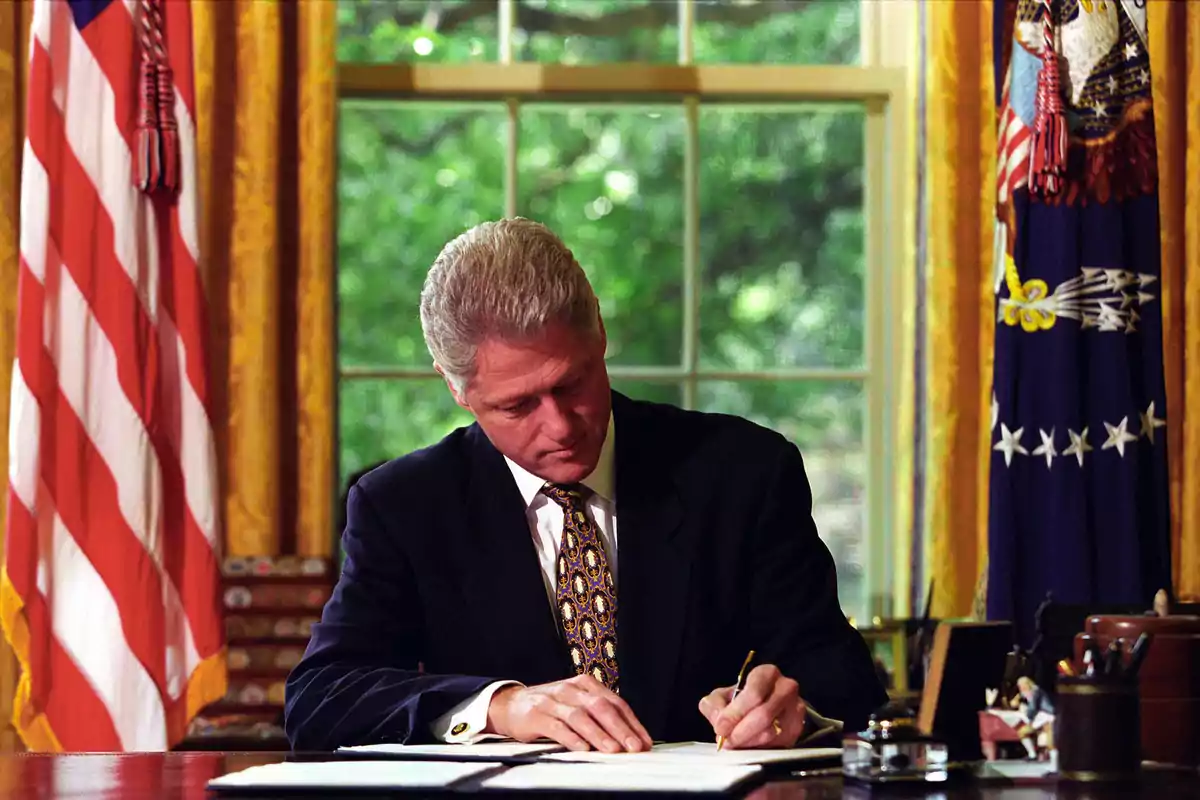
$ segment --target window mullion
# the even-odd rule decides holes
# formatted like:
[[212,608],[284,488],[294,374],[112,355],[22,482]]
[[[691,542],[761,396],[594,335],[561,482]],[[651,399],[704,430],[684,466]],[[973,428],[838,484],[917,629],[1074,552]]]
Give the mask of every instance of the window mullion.
[[520,128],[520,100],[516,98],[508,98],[506,102],[507,122],[507,135],[505,161],[505,204],[504,215],[509,218],[518,215],[518,159]]
[[684,170],[683,183],[684,237],[683,257],[683,311],[682,364],[685,371],[682,397],[685,408],[695,408],[697,404],[697,379],[700,313],[699,258],[699,135],[698,129],[699,99],[691,95],[683,100],[685,127]]
[[515,26],[515,4],[518,0],[498,0],[498,55],[500,64],[511,64],[513,60],[512,46],[513,34]]
[[868,556],[864,561],[864,582],[871,616],[890,617],[891,611],[892,561],[890,557],[889,506],[891,501],[887,478],[890,461],[888,412],[887,343],[890,314],[888,304],[888,270],[885,265],[888,225],[886,148],[888,144],[887,103],[872,100],[866,103],[864,157],[865,285],[866,321],[864,363],[867,371],[866,394],[867,410],[864,431],[868,469],[866,490],[867,510],[865,535]]
[[694,47],[693,38],[695,5],[693,0],[678,0],[678,24],[679,46],[678,64],[683,65],[691,65],[694,61]]

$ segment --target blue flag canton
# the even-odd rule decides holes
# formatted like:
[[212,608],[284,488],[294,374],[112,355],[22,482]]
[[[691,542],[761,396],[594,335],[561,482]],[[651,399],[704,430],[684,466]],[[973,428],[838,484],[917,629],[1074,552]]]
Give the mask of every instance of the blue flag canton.
[[108,8],[116,0],[68,0],[74,19],[76,27],[82,30]]

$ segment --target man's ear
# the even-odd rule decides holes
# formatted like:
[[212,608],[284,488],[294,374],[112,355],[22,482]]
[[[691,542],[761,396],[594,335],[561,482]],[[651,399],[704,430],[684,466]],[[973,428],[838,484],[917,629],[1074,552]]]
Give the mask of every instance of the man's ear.
[[457,389],[441,367],[441,366],[435,363],[434,365],[435,369],[443,378],[453,398],[458,405],[469,412],[473,413],[471,407]]

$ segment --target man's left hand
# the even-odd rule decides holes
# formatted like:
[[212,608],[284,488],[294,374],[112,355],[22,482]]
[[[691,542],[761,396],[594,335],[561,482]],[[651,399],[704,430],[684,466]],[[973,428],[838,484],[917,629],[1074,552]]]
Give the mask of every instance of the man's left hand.
[[699,702],[699,710],[712,725],[716,736],[725,738],[725,747],[737,749],[786,748],[794,746],[804,729],[806,714],[806,703],[799,697],[797,681],[783,675],[775,665],[764,664],[756,667],[747,675],[744,689],[731,701],[734,687],[719,687]]

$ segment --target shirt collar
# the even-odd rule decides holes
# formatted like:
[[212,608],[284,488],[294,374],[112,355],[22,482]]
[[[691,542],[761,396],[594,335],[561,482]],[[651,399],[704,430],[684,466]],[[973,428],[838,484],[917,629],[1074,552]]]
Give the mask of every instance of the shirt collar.
[[[614,421],[610,413],[606,436],[596,466],[590,474],[580,482],[598,495],[610,501],[614,500],[613,460],[614,450]],[[511,472],[527,508],[531,505],[547,481],[529,472],[505,455],[505,461]]]

